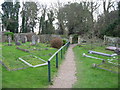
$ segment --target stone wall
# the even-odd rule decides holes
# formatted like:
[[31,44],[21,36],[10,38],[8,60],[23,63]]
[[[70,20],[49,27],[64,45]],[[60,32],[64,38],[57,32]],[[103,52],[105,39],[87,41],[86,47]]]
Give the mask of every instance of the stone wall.
[[[61,36],[59,35],[55,35],[51,34],[53,35],[48,34],[45,34],[41,35],[36,35],[38,36],[41,43],[49,43],[52,39],[56,37],[61,38]],[[37,34],[34,33],[16,33],[15,32],[14,37],[17,35],[18,36],[19,34],[20,38],[26,36],[27,37],[27,41],[30,42],[32,41],[32,36]],[[1,32],[0,35],[0,42],[7,42],[8,40],[6,35],[3,34],[6,32]],[[16,39],[12,40],[15,41],[15,40]]]
[[7,42],[8,40],[6,35],[5,34],[4,36],[5,32],[9,32],[7,31],[3,31],[1,32],[0,33],[0,42]]
[[56,37],[61,38],[61,36],[59,35],[55,35],[45,34],[43,35],[39,35],[40,41],[42,43],[49,43],[52,39]]
[[32,36],[37,34],[33,33],[15,33],[14,36],[16,35],[20,35],[20,38],[24,36],[28,37],[27,38],[27,41],[30,42],[32,41]]

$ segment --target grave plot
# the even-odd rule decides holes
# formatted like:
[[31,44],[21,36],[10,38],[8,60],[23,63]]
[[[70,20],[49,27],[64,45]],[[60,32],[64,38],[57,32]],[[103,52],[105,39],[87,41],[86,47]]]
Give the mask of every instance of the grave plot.
[[20,60],[26,64],[27,65],[31,67],[36,67],[40,66],[47,65],[47,61],[46,61],[42,59],[37,57],[38,56],[30,55],[26,55],[28,56],[19,57],[19,61]]
[[2,49],[2,55],[4,58],[2,60],[2,64],[6,69],[10,71],[13,70],[23,69],[28,67],[28,66],[18,60],[18,57],[25,55],[28,55],[28,53],[21,51],[16,49],[15,46],[3,46]]
[[[33,46],[30,45],[30,42],[27,42],[19,46],[18,45],[16,46],[15,43],[12,43],[12,46],[8,46],[6,43],[2,43],[4,44],[2,47],[2,54],[3,52],[2,56],[5,58],[1,60],[1,64],[8,70],[10,71],[15,70],[25,69],[29,67],[29,66],[25,64],[26,63],[20,61],[19,58],[20,57],[28,55],[34,55],[39,58],[41,58],[47,61],[52,54],[57,50],[52,48],[51,50],[51,47],[46,46],[48,45],[42,44],[40,43]],[[40,61],[39,62],[36,60],[32,60],[28,62],[31,62],[29,63],[35,62],[32,64],[34,65],[32,66],[37,65],[41,63],[45,63]],[[27,52],[23,51],[23,49],[26,49],[28,50],[31,49],[30,52]],[[18,49],[15,47],[18,47],[22,48],[22,50]]]
[[120,75],[119,68],[120,70],[120,66],[116,65],[114,65],[111,63],[101,63],[103,64],[98,64],[96,67],[100,69],[106,70],[114,73],[119,73]]
[[[108,51],[103,48],[105,50],[97,51],[96,50],[94,51],[88,50],[88,51],[87,55],[86,53],[83,53],[83,57],[85,58],[89,58],[89,60],[90,60],[102,61],[103,62],[99,64],[95,64],[94,67],[98,67],[97,68],[109,71],[116,73],[120,73],[118,71],[119,68],[120,70],[120,64],[117,62],[119,62],[118,57],[118,55],[112,51]],[[104,60],[105,63],[103,63]]]
[[108,62],[109,63],[120,66],[120,64],[118,58],[118,57],[115,59],[109,59]]
[[58,49],[52,48],[47,44],[40,44],[42,43],[36,45],[32,46],[34,45],[31,46],[30,44],[24,45],[19,46],[19,47],[22,51],[24,48],[25,52],[26,50],[30,52],[27,53],[31,53],[29,54],[34,55],[45,60],[48,60],[46,59],[51,58],[49,57],[53,55],[52,54]]

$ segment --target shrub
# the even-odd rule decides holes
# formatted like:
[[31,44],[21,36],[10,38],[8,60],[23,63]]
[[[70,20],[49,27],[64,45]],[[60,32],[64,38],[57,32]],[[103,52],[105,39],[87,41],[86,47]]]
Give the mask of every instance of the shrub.
[[9,36],[9,34],[12,38],[13,41],[14,37],[14,33],[12,32],[6,32],[3,34]]
[[55,38],[50,41],[52,42],[50,42],[52,47],[55,48],[59,49],[63,44],[63,41],[59,38]]

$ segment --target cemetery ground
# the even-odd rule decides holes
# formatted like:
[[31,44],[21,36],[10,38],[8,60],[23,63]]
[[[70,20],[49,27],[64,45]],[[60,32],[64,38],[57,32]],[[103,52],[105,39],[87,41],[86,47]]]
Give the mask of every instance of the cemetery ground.
[[[102,61],[101,60],[85,57],[84,58],[83,53],[86,53],[88,55],[104,59],[106,60],[106,64],[107,62],[106,58],[107,59],[109,58],[105,56],[103,56],[92,54],[88,54],[88,50],[91,50],[91,49],[91,45],[84,45],[82,46],[77,46],[73,49],[75,54],[76,60],[77,72],[76,77],[77,75],[77,82],[72,86],[75,88],[118,88],[118,73],[115,73],[101,69],[93,67],[92,64],[100,64]],[[105,46],[94,46],[96,47],[92,49],[94,51],[102,52],[105,53],[112,54],[115,52],[111,51],[105,50]],[[111,70],[114,71],[118,72],[118,67],[113,68],[112,67],[111,65],[107,67],[108,69],[108,67],[113,69]],[[115,61],[118,62],[118,60]],[[107,68],[106,67],[102,67],[105,68]]]
[[[24,59],[28,60],[27,62],[33,65],[40,64],[43,62],[35,62],[39,60],[35,60],[36,58],[33,57],[32,60],[34,61],[30,61],[30,63],[29,60],[30,59],[32,58],[28,56],[31,55],[33,55],[43,59],[44,60],[46,61],[58,50],[54,48],[51,48],[49,44],[37,43],[39,44],[31,46],[29,41],[26,43],[19,46],[17,46],[13,43],[12,42],[12,46],[8,46],[8,43],[4,43],[0,45],[2,45],[2,61],[6,67],[2,66],[2,87],[5,88],[44,88],[48,86],[49,85],[48,80],[48,67],[47,65],[33,68],[34,67],[30,67],[18,59],[20,57]],[[55,74],[57,70],[55,67],[55,60],[53,60],[51,61],[51,65],[52,71],[51,69],[52,76],[52,78]],[[28,52],[17,49],[17,47],[21,48],[22,49],[27,50]],[[59,57],[61,56],[59,55],[58,55]],[[61,61],[63,59],[59,60]],[[53,59],[55,59],[54,57]],[[60,65],[60,61],[59,63]]]
[[[0,45],[2,45],[2,58],[1,56],[2,62],[7,66],[7,70],[6,67],[2,66],[2,87],[5,88],[46,88],[48,87],[50,83],[48,81],[48,67],[47,65],[33,68],[34,67],[30,67],[18,59],[20,57],[27,60],[27,62],[31,63],[32,65],[36,65],[37,63],[41,64],[43,62],[37,62],[36,58],[29,56],[32,55],[33,55],[43,59],[47,61],[57,50],[58,49],[52,48],[51,48],[49,44],[37,43],[39,44],[31,46],[30,43],[30,41],[19,46],[17,46],[13,43],[12,42],[12,46],[8,46],[8,43],[4,43]],[[107,60],[109,57],[91,54],[88,54],[88,50],[91,50],[91,49],[91,45],[85,45],[79,46],[79,45],[73,48],[73,49],[75,57],[77,70],[76,72],[77,80],[75,84],[74,83],[73,88],[118,88],[118,75],[119,74],[108,71],[93,67],[92,65],[93,63],[98,64],[99,64],[103,61],[95,59],[86,57],[83,56],[83,53],[86,53],[88,55],[93,56]],[[57,74],[58,69],[56,67],[55,63],[55,59],[54,57],[52,61],[51,59],[51,69],[52,81]],[[111,54],[115,53],[112,51],[105,50],[105,47],[107,46],[95,46],[92,50],[95,51]],[[58,54],[59,58],[59,64],[61,64],[63,57],[62,59],[60,54]],[[116,68],[112,68],[112,71],[118,72],[118,68],[114,67]],[[32,62],[28,60],[32,58]],[[21,69],[22,70],[17,70],[17,69]],[[119,61],[115,62],[116,63]]]

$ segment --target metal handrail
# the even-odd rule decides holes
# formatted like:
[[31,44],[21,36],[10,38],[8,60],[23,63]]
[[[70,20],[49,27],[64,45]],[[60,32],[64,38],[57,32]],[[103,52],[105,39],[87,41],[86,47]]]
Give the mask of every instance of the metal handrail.
[[62,57],[62,49],[66,46],[70,44],[69,40],[68,42],[57,51],[48,59],[48,81],[51,82],[51,64],[50,63],[52,62],[50,62],[55,55],[56,57],[56,68],[58,68],[58,54],[61,50],[61,59]]
[[70,42],[68,42],[63,46],[51,56],[48,60],[49,61],[51,61],[54,56],[58,53],[59,53],[60,50],[61,52],[61,48],[62,49]]

